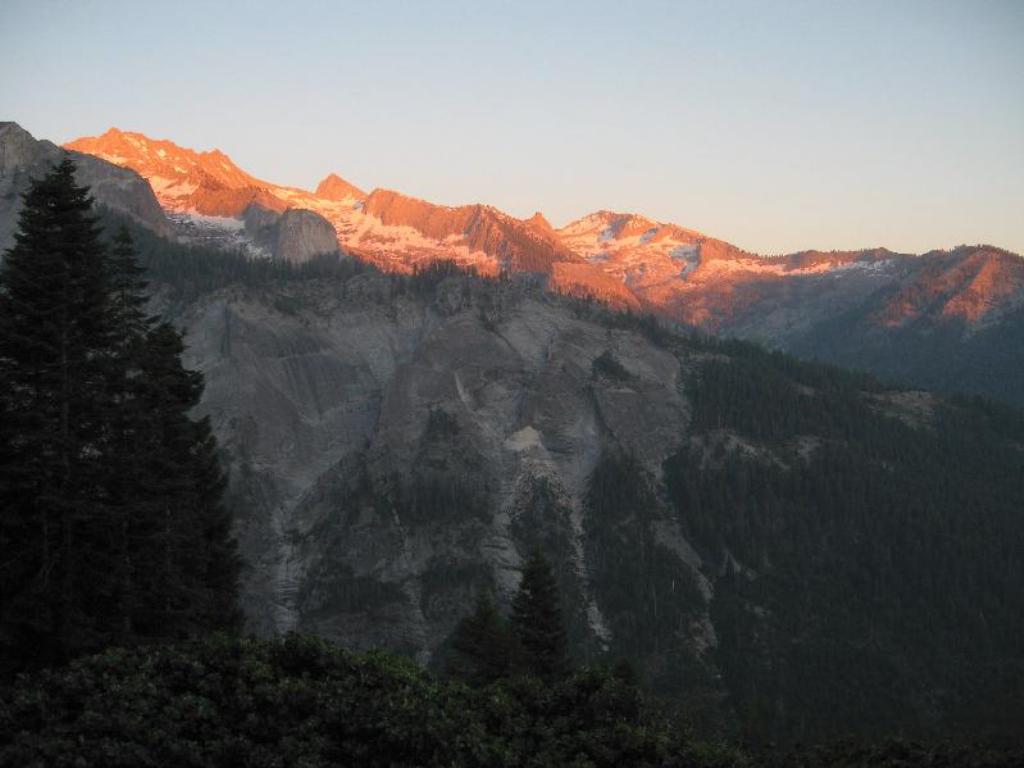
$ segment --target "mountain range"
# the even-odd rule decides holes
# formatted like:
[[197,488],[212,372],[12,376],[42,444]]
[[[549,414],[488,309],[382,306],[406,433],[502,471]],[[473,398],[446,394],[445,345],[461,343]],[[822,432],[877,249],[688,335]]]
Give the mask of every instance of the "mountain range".
[[[1024,272],[1024,258],[992,246],[962,246],[920,255],[896,254],[883,248],[855,251],[809,251],[764,258],[682,226],[653,221],[639,214],[598,211],[556,230],[540,213],[522,220],[485,205],[441,206],[382,188],[367,193],[331,172],[311,191],[265,182],[239,168],[221,151],[198,152],[140,134],[111,129],[99,137],[76,139],[65,146],[80,159],[80,174],[104,205],[126,211],[158,233],[185,242],[300,263],[322,253],[343,252],[391,272],[408,273],[439,261],[451,261],[491,277],[506,272],[535,274],[549,289],[578,296],[590,296],[621,309],[654,312],[703,331],[753,340],[803,356],[859,368],[929,389],[975,391],[1024,405]],[[0,162],[9,167],[0,196],[0,247],[8,243],[25,174],[36,173],[60,151],[53,143],[36,141],[15,123],[0,124]]]
[[1024,351],[1024,292],[1024,258],[990,245],[963,246],[916,255],[895,253],[882,248],[854,251],[805,251],[771,258],[752,254],[700,232],[633,213],[593,212],[556,230],[540,213],[523,220],[486,205],[442,206],[382,188],[365,192],[331,172],[312,192],[263,181],[237,167],[222,151],[199,152],[139,134],[111,129],[101,136],[70,141],[65,147],[132,170],[148,181],[179,238],[300,261],[335,248],[390,272],[408,273],[444,259],[486,275],[527,272],[538,276],[551,289],[572,295],[593,297],[620,309],[653,312],[710,333],[749,339],[804,356],[866,369],[906,382],[935,389],[976,391],[1024,404]]

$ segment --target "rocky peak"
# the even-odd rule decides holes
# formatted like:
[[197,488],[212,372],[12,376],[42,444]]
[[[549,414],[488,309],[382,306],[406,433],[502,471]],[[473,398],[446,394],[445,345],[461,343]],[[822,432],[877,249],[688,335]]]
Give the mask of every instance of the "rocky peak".
[[478,205],[470,205],[453,207],[434,204],[393,190],[376,189],[366,198],[363,210],[366,214],[375,217],[387,226],[404,226],[411,227],[428,236],[440,240],[457,235],[465,235],[472,222],[478,222],[482,216],[486,216],[486,207]]
[[135,171],[148,180],[164,209],[177,212],[193,211],[212,216],[239,216],[249,203],[256,201],[265,206],[284,210],[289,205],[282,201],[275,203],[267,193],[267,188],[273,186],[259,180],[243,171],[225,154],[217,149],[201,152],[181,147],[168,140],[154,140],[142,134],[111,128],[99,137],[84,137],[66,144],[65,148],[89,154]]
[[366,193],[334,173],[330,173],[316,186],[315,195],[320,198],[336,201],[343,201],[348,199],[357,200],[362,200],[366,198]]
[[532,227],[546,233],[554,234],[554,230],[551,224],[541,212],[537,210],[530,218],[526,220],[526,223]]

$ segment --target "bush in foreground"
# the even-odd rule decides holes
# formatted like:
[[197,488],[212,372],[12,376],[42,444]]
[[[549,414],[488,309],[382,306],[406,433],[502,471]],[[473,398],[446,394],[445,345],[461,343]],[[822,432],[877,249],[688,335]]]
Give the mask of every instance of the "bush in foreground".
[[221,637],[178,645],[109,650],[63,667],[23,676],[4,694],[0,708],[0,765],[7,766],[261,766],[545,766],[664,765],[668,759],[668,730],[647,712],[637,691],[608,673],[590,670],[553,686],[526,677],[476,689],[437,680],[409,661],[383,653],[354,654],[312,638],[290,636],[277,642]]
[[315,638],[294,635],[273,641],[217,636],[196,642],[109,650],[62,667],[23,675],[0,695],[0,767],[139,768],[161,766],[318,768],[322,766],[574,767],[739,768],[802,766],[806,768],[953,768],[1006,768],[1023,764],[1019,756],[961,747],[938,748],[895,742],[874,745],[840,744],[769,754],[746,755],[737,749],[698,743],[680,736],[627,678],[604,669],[584,669],[555,682],[521,675],[476,688],[438,680],[408,660],[380,652],[354,654]]

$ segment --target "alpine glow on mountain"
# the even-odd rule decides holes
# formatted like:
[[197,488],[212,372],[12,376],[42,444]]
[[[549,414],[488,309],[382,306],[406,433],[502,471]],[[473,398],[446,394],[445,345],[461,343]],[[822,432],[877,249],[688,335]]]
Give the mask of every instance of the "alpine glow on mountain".
[[[300,259],[327,248],[328,222],[342,250],[391,272],[409,272],[438,261],[451,261],[492,277],[504,271],[541,273],[555,290],[597,298],[617,307],[652,310],[696,326],[727,332],[742,329],[754,315],[762,337],[777,335],[797,322],[784,307],[772,312],[771,306],[802,290],[810,290],[799,324],[821,312],[868,299],[884,286],[915,276],[874,311],[875,322],[892,327],[921,317],[960,318],[972,324],[983,323],[1024,304],[1024,259],[988,245],[928,254],[928,270],[920,259],[881,248],[857,251],[805,251],[778,257],[759,256],[692,229],[634,214],[597,211],[555,230],[541,213],[522,220],[485,204],[442,206],[383,188],[366,193],[332,171],[311,191],[264,181],[240,168],[220,149],[198,152],[170,142],[112,128],[100,136],[79,138],[65,147],[134,170],[147,180],[183,238],[195,237],[260,253],[260,246],[244,241],[267,216],[301,217],[304,236],[300,246],[268,246],[263,250]],[[826,289],[841,277],[841,291]]]

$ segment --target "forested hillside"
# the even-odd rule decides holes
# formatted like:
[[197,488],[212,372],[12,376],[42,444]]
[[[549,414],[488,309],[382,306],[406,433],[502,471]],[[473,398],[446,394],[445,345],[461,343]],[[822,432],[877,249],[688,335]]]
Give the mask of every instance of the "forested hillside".
[[[806,740],[824,732],[886,733],[898,721],[915,733],[972,735],[1014,733],[1024,709],[1024,650],[1019,623],[1024,611],[1024,506],[1024,416],[1018,411],[977,398],[941,400],[924,394],[887,391],[867,379],[735,345],[723,345],[730,361],[709,361],[690,387],[695,432],[709,438],[693,440],[665,463],[666,488],[687,536],[719,570],[712,612],[720,642],[718,660],[739,716],[749,731],[774,740],[785,734]],[[709,447],[710,437],[725,432],[745,441],[749,449],[717,453]]]

